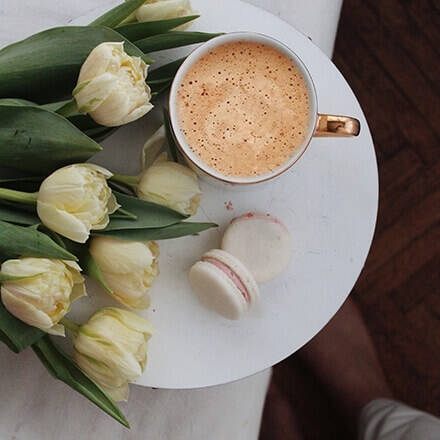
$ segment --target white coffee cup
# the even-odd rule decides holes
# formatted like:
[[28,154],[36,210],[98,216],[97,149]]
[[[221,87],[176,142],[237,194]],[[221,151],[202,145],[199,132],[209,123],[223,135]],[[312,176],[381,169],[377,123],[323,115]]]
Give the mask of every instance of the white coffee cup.
[[[310,74],[303,62],[292,50],[278,40],[262,34],[247,32],[235,32],[215,37],[197,48],[188,56],[177,72],[172,84],[169,97],[169,115],[174,138],[179,149],[189,165],[193,169],[205,180],[215,183],[221,183],[231,186],[247,186],[269,181],[279,176],[291,168],[303,154],[309,145],[313,137],[347,137],[358,136],[360,129],[360,124],[357,119],[345,116],[328,115],[318,113],[318,106],[316,90]],[[178,90],[187,73],[198,60],[213,49],[223,44],[244,41],[269,45],[281,52],[295,64],[302,74],[309,91],[309,97],[310,109],[308,131],[303,142],[289,159],[277,169],[271,173],[258,176],[241,177],[227,176],[218,172],[207,165],[192,151],[180,127],[178,113]]]

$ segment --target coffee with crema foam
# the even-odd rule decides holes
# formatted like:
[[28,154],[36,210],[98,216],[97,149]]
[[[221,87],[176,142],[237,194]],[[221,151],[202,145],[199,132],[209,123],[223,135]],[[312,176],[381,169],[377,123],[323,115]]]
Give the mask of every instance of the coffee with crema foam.
[[224,44],[212,49],[194,63],[184,77],[179,87],[177,105],[180,129],[185,138],[187,144],[199,161],[226,177],[254,177],[273,173],[291,159],[305,141],[310,122],[310,103],[309,90],[301,72],[291,59],[270,45],[243,41]]

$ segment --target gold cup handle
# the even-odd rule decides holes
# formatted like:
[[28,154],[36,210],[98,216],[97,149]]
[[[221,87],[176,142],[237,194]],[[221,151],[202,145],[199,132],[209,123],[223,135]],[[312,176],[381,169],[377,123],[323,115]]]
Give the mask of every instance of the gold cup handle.
[[346,116],[342,116],[322,114],[318,114],[317,122],[314,137],[347,137],[358,136],[360,132],[360,123],[357,119],[350,117]]

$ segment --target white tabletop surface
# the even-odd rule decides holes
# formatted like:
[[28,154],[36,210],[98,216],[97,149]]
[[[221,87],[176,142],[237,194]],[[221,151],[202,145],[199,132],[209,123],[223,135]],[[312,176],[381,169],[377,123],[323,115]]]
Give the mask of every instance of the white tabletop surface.
[[[29,350],[17,356],[9,352],[4,346],[0,347],[0,438],[15,440],[24,439],[71,439],[100,438],[104,436],[109,439],[150,438],[154,440],[171,439],[222,439],[226,438],[257,439],[258,424],[269,375],[267,371],[248,379],[229,385],[202,390],[184,391],[155,390],[133,387],[130,403],[121,406],[132,423],[132,431],[127,431],[97,410],[80,396],[70,391],[64,384],[54,381],[34,359],[33,353]],[[22,0],[15,2],[8,0],[0,0],[0,47],[48,27],[65,24],[95,8],[107,4],[107,0],[79,0],[75,1],[59,0]],[[307,35],[330,56],[332,50],[341,0],[248,0],[249,2],[267,9],[295,26]],[[223,425],[210,429],[214,415],[222,413]]]

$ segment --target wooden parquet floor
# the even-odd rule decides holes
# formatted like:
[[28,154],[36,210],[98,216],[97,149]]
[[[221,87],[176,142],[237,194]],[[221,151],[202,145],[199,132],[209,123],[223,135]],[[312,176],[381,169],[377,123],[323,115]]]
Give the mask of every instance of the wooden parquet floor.
[[[334,61],[354,90],[365,112],[375,143],[380,175],[380,206],[376,234],[366,265],[351,295],[360,306],[374,340],[386,373],[396,397],[412,405],[440,416],[440,98],[440,2],[436,0],[345,0],[335,48]],[[300,413],[299,425],[306,439],[349,439],[332,404],[314,378],[310,377],[298,359],[292,356],[276,367],[264,414],[261,439],[282,440],[295,439],[292,419]]]

